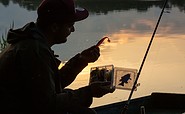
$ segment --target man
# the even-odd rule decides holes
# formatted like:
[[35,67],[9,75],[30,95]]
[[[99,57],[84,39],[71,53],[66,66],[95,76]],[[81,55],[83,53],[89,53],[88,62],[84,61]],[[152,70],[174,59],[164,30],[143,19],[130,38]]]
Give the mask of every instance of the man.
[[91,105],[93,97],[101,97],[106,94],[114,91],[114,89],[108,89],[107,86],[111,83],[104,83],[100,82],[94,83],[88,86],[80,88],[76,90],[65,89],[65,87],[72,83],[75,79],[78,74],[91,62],[95,62],[98,58],[100,56],[98,47],[93,46],[83,51],[75,56],[66,63],[66,65],[59,70],[58,69],[60,62],[55,56],[51,48],[54,44],[66,43],[67,37],[73,32],[75,31],[74,26],[74,22],[82,20],[88,17],[88,11],[85,9],[76,9],[73,0],[44,0],[40,5],[37,10],[38,18],[36,23],[32,22],[27,24],[22,28],[14,30],[9,30],[7,40],[10,45],[0,54],[0,113],[5,114],[27,114],[29,113],[40,114],[92,114],[97,113],[88,107]]

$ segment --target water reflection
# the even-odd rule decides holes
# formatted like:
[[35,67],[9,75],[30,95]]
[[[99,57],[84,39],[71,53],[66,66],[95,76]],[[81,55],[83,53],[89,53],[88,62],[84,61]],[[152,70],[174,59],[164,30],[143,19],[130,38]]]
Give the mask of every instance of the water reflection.
[[0,0],[0,4],[1,2],[5,7],[6,5],[6,7],[10,5],[10,2],[13,2],[13,4],[19,4],[19,6],[28,10],[29,11],[36,10],[36,9],[38,6],[41,0]]
[[[97,62],[89,65],[78,77],[75,83],[69,86],[75,88],[77,88],[88,84],[89,72],[90,67],[102,65],[113,64],[116,66],[130,68],[139,68],[150,39],[161,9],[162,3],[164,1],[155,0],[147,1],[136,0],[96,0],[77,0],[78,5],[86,7],[90,12],[90,17],[81,22],[75,24],[76,31],[68,38],[68,42],[66,44],[54,46],[53,48],[60,57],[61,60],[66,61],[75,54],[92,45],[96,44],[98,40],[105,36],[109,36],[111,40],[111,43],[104,43],[101,47],[101,56]],[[151,49],[145,64],[139,81],[142,84],[134,94],[134,97],[144,96],[156,91],[159,92],[170,92],[185,93],[185,87],[184,83],[185,77],[185,51],[184,53],[185,45],[185,21],[184,23],[185,17],[185,0],[170,0],[168,4],[167,13],[164,13]],[[40,0],[30,1],[32,0],[0,0],[0,33],[4,30],[5,26],[9,26],[10,22],[14,19],[15,26],[21,26],[29,21],[33,21],[36,17],[36,9]],[[93,106],[95,106],[118,101],[126,100],[128,97],[129,91],[118,90],[113,94],[108,95],[101,99],[95,100]]]
[[[92,13],[102,13],[106,14],[110,11],[117,10],[126,10],[135,9],[140,12],[145,11],[146,11],[150,8],[154,6],[157,7],[162,7],[163,0],[76,0],[77,5],[85,7]],[[31,10],[36,10],[36,9],[41,1],[42,0],[7,0],[0,0],[0,4],[1,2],[4,6],[8,6],[10,3],[10,1],[11,1],[15,4],[19,4],[21,8],[22,7],[25,8],[30,11]],[[181,12],[182,11],[185,11],[185,6],[184,8],[185,0],[169,0],[169,2],[167,6],[169,8],[173,7],[171,6],[173,5],[179,8]]]

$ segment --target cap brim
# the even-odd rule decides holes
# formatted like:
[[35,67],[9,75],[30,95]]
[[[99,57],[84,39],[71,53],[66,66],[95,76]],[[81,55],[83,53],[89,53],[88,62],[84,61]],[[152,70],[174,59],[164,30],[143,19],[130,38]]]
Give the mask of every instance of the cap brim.
[[75,13],[75,20],[73,21],[80,21],[86,19],[89,15],[89,13],[86,9],[82,8],[75,8],[76,12]]

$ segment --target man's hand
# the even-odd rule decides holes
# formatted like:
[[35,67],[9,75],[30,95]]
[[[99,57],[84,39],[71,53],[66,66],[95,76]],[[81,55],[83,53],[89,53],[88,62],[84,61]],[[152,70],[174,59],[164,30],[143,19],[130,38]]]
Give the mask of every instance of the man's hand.
[[115,91],[115,88],[110,88],[110,84],[112,83],[109,82],[95,82],[89,85],[90,87],[92,96],[95,97],[99,98],[105,95],[105,94],[112,93]]
[[98,59],[100,55],[100,51],[99,47],[93,46],[85,50],[81,53],[81,58],[88,62],[88,63],[93,62],[94,62]]

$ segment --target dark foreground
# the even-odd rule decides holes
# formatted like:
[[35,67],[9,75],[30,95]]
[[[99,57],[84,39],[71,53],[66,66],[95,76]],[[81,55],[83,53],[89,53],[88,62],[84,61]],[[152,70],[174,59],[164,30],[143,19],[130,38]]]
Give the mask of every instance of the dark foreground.
[[[128,111],[127,109],[127,114],[144,114],[142,113],[141,112],[141,108],[144,109],[145,113],[148,114],[185,114],[185,94],[166,93],[152,93],[151,95],[135,99],[131,100],[129,107]],[[99,114],[121,114],[121,112],[126,103],[126,101],[122,101],[124,102],[119,102],[103,106],[96,107],[94,108],[98,113]]]

